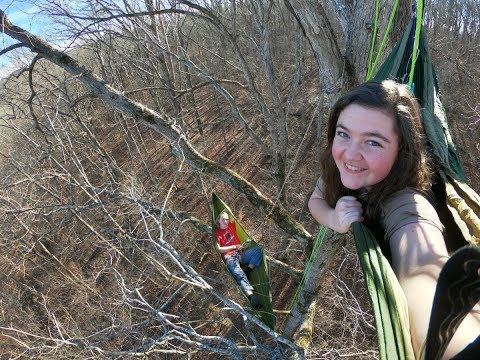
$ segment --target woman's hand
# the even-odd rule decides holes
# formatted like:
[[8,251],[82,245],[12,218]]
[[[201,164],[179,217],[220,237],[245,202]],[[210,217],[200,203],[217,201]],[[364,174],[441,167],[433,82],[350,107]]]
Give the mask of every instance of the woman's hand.
[[363,210],[361,204],[355,197],[351,196],[344,196],[339,199],[332,214],[331,225],[332,229],[340,233],[344,233],[348,232],[350,228],[352,223],[356,221],[363,221]]

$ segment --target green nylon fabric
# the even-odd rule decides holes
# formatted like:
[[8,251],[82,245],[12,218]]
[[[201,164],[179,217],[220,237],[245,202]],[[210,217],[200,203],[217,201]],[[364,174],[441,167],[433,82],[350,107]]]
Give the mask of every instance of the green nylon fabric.
[[[439,91],[437,77],[430,56],[423,28],[420,33],[419,44],[418,48],[419,52],[413,74],[412,88],[422,108],[422,119],[427,138],[433,152],[438,160],[442,169],[448,174],[461,181],[467,180],[461,165],[453,142],[449,132],[445,111],[441,102],[441,97]],[[415,29],[415,23],[413,19],[401,38],[380,68],[374,78],[376,80],[392,79],[402,83],[406,83],[410,72],[411,50],[409,50]]]
[[388,261],[384,256],[378,244],[369,229],[361,223],[355,222],[353,226],[356,247],[370,300],[375,321],[380,359],[385,360],[397,360],[414,359],[413,349],[411,345],[408,324],[408,311],[406,305],[406,301],[400,297],[403,293],[394,273]]

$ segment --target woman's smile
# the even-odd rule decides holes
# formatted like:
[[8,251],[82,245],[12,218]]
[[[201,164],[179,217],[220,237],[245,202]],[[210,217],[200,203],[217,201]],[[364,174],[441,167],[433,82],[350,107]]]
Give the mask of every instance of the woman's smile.
[[346,169],[351,171],[354,172],[359,172],[365,170],[364,168],[359,167],[346,163],[344,164]]

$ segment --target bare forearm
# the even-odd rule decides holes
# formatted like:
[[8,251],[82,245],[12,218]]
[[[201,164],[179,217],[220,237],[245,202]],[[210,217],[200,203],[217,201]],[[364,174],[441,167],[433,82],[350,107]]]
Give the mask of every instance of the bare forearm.
[[317,197],[311,197],[308,203],[309,211],[316,221],[320,224],[328,227],[335,231],[338,231],[333,220],[334,213],[334,209],[328,205],[325,200]]
[[349,196],[340,197],[334,209],[321,197],[315,191],[310,198],[309,203],[309,209],[313,217],[321,224],[326,226],[339,233],[345,233],[349,231],[353,222],[363,220],[361,204],[357,201],[355,197]]
[[230,251],[235,250],[237,249],[238,245],[232,245],[230,246],[219,246],[218,248],[220,252],[221,254],[222,252],[222,254]]

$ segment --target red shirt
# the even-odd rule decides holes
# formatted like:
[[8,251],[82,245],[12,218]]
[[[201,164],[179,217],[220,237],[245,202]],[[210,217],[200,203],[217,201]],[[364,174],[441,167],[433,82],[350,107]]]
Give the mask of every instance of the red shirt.
[[[216,238],[219,245],[221,247],[241,244],[236,231],[236,227],[235,222],[229,222],[226,229],[222,229],[218,228],[216,230]],[[224,257],[233,253],[236,250],[231,250],[224,253],[221,255]]]

